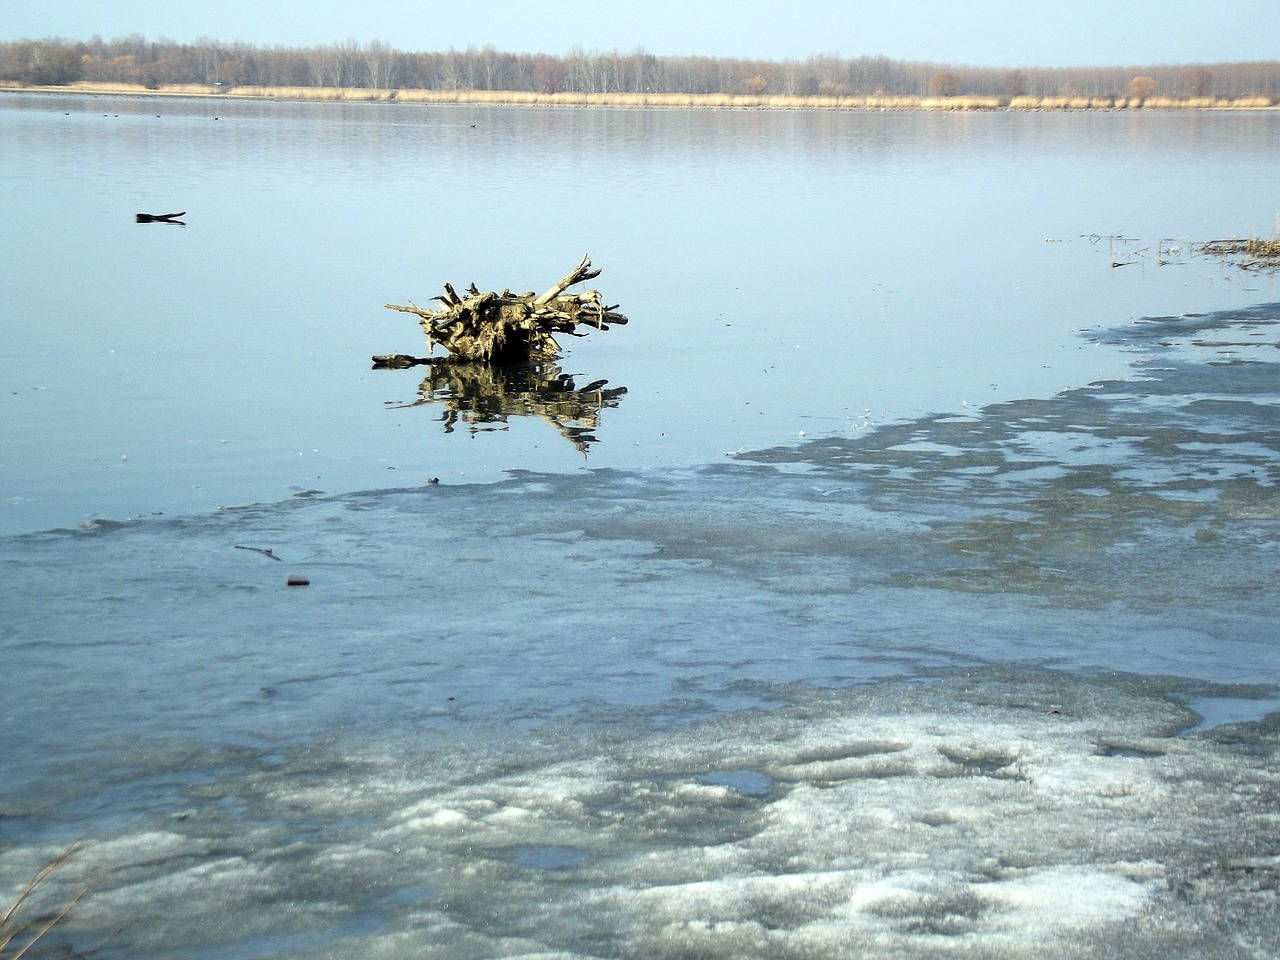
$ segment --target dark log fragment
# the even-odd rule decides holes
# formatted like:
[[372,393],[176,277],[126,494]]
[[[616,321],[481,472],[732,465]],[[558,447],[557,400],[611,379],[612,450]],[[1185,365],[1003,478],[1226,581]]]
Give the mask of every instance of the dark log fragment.
[[136,213],[136,223],[164,223],[185,226],[185,222],[180,219],[186,215],[185,211],[181,212],[156,215],[145,213]]

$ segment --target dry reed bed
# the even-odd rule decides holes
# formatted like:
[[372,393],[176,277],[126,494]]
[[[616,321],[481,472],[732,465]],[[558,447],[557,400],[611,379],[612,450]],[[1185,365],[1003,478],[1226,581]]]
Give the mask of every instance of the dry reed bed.
[[1264,239],[1254,237],[1246,239],[1216,240],[1199,244],[1199,251],[1204,254],[1236,260],[1245,269],[1269,271],[1280,270],[1280,238]]
[[1225,110],[1277,109],[1280,105],[1267,95],[1236,98],[1107,97],[1033,96],[1002,97],[984,96],[929,97],[896,95],[844,96],[815,96],[657,93],[547,93],[512,91],[388,89],[282,86],[251,86],[223,87],[194,84],[173,84],[151,89],[138,85],[100,83],[83,81],[64,87],[22,87],[15,83],[0,83],[0,89],[79,94],[221,97],[253,99],[530,106],[641,108],[816,110],[1051,111],[1162,109]]

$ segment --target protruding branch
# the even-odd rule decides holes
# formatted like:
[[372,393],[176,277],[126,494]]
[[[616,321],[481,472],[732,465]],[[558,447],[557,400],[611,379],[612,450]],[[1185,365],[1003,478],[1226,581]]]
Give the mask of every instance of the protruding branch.
[[589,255],[584,256],[574,271],[541,295],[534,302],[534,306],[541,306],[559,297],[566,289],[580,282],[595,278],[601,273],[599,269],[592,271]]

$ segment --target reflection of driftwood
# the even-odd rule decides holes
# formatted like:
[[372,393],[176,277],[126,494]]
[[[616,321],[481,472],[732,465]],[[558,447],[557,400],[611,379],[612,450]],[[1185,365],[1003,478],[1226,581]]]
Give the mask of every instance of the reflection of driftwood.
[[[606,380],[599,380],[580,388],[555,365],[534,363],[495,365],[449,358],[417,358],[396,355],[375,360],[375,365],[383,367],[425,365],[430,368],[419,388],[420,397],[417,401],[392,405],[396,409],[431,404],[442,404],[445,410],[441,418],[446,433],[452,432],[460,421],[469,425],[473,434],[487,428],[485,424],[506,423],[511,416],[536,416],[549,423],[585,455],[590,444],[597,441],[594,431],[599,427],[601,410],[617,406],[627,388],[605,388]],[[378,364],[378,360],[394,360],[398,362]]]
[[185,223],[178,218],[184,217],[186,212],[184,212],[156,215],[141,213],[136,214],[136,223],[164,223],[185,226]]
[[605,306],[599,290],[591,290],[578,294],[564,293],[570,286],[597,277],[601,271],[592,269],[589,257],[585,256],[574,271],[542,294],[513,294],[509,291],[481,293],[474,284],[460,297],[449,283],[444,284],[445,294],[434,298],[443,304],[443,309],[424,309],[410,303],[406,305],[386,304],[386,308],[417,315],[430,344],[440,343],[455,359],[500,362],[524,360],[547,361],[559,356],[560,347],[552,334],[586,335],[577,331],[578,325],[605,331],[609,324],[625,324],[628,318],[616,312],[617,306]]

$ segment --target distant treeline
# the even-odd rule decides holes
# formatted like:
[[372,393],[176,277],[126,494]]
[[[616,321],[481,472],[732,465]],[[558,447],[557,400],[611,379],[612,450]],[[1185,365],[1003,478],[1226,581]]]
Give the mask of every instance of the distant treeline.
[[107,41],[25,40],[0,43],[0,81],[42,86],[88,81],[137,84],[153,88],[174,84],[237,86],[502,91],[545,93],[646,93],[811,96],[938,96],[1127,97],[1266,97],[1280,100],[1280,61],[1267,62],[1111,67],[997,69],[890,60],[886,57],[818,55],[802,60],[773,61],[685,56],[656,56],[641,50],[626,53],[574,50],[564,56],[504,53],[490,47],[420,53],[402,52],[387,44],[346,42],[310,48],[261,47],[202,39],[187,44],[132,35]]

